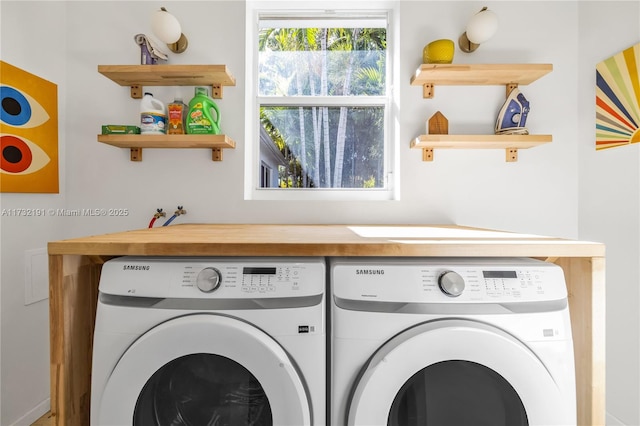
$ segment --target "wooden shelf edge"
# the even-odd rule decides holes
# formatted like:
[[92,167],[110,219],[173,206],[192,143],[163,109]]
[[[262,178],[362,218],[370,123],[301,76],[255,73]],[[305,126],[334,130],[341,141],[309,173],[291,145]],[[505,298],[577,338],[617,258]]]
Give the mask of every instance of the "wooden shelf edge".
[[553,64],[421,64],[411,79],[411,85],[420,86],[425,84],[442,85],[504,85],[512,83],[526,85],[539,79],[553,70]]
[[434,160],[433,149],[505,149],[505,161],[510,162],[518,162],[518,150],[530,148],[553,141],[551,135],[461,135],[435,134],[433,135],[421,135],[411,141],[411,148],[422,149],[423,153],[423,161],[430,162]]
[[222,148],[231,149],[235,148],[235,141],[226,135],[196,135],[192,134],[178,135],[133,134],[110,134],[106,135],[97,135],[98,142],[122,148],[173,148],[177,149],[190,148]]
[[235,149],[235,141],[225,135],[138,135],[126,134],[124,135],[114,134],[108,135],[97,135],[98,142],[121,148],[130,148],[130,160],[137,162],[142,161],[142,148],[199,149],[212,149],[212,161],[223,161],[222,149]]
[[411,141],[411,148],[420,149],[428,148],[439,149],[505,149],[510,148],[525,149],[535,147],[543,144],[552,142],[552,135],[465,135],[437,134],[435,135],[421,135]]
[[145,85],[150,86],[208,85],[219,83],[223,86],[236,86],[236,79],[229,71],[226,65],[174,65],[164,64],[162,65],[98,65],[98,72],[121,86]]
[[223,99],[223,86],[236,86],[236,79],[229,71],[226,65],[165,65],[98,65],[98,72],[121,86],[129,86],[131,90],[131,97],[135,99],[142,98],[144,91],[143,86],[211,86],[211,97],[215,99]]

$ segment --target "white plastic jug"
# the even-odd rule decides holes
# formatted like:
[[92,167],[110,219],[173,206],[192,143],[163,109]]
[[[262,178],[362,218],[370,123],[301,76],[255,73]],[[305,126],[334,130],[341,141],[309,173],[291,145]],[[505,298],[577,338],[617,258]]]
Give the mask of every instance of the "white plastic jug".
[[142,134],[166,134],[166,118],[167,118],[165,105],[160,101],[153,97],[153,93],[146,92],[143,97],[140,104],[140,128]]

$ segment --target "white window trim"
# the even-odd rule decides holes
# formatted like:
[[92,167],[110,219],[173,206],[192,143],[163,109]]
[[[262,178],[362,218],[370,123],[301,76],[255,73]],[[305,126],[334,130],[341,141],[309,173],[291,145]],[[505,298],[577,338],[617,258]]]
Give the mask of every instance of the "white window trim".
[[257,104],[261,105],[284,106],[324,106],[333,107],[348,106],[386,106],[388,101],[386,96],[302,96],[279,96],[257,97]]
[[[300,201],[315,200],[357,201],[372,200],[399,200],[399,127],[397,123],[399,99],[399,71],[399,47],[398,2],[373,0],[345,2],[295,2],[276,2],[265,0],[255,0],[246,2],[246,29],[245,50],[247,54],[245,69],[246,88],[245,93],[245,167],[244,196],[245,200],[274,200],[278,201],[295,200]],[[259,15],[266,13],[280,16],[287,14],[302,16],[306,13],[328,12],[327,11],[362,13],[364,11],[386,11],[388,18],[388,40],[392,41],[387,45],[387,82],[389,97],[368,97],[357,101],[366,105],[379,106],[384,105],[387,125],[385,131],[385,154],[386,184],[384,189],[307,188],[289,188],[285,190],[276,188],[259,188],[259,146],[257,142],[259,135],[259,104],[270,104],[268,97],[258,97],[258,82],[256,77],[258,58],[256,46],[259,27]],[[339,97],[331,97],[327,101],[332,105],[341,106],[342,102]],[[273,99],[273,105],[281,105],[288,100]],[[352,106],[355,97],[343,100]],[[300,97],[290,102],[300,105]],[[313,105],[319,101],[319,97],[314,97]]]

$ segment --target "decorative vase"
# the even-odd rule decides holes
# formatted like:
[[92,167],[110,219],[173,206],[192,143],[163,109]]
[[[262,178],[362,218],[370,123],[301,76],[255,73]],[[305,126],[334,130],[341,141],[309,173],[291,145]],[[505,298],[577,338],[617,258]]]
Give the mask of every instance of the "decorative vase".
[[449,39],[440,39],[431,42],[424,47],[423,52],[423,63],[432,64],[447,64],[452,63],[454,54],[454,42]]

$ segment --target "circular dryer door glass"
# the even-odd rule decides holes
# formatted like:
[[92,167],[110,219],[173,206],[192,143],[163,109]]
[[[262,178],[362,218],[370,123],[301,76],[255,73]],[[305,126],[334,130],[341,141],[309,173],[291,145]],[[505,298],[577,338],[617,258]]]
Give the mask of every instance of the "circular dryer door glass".
[[[478,321],[458,319],[448,319],[426,322],[408,329],[385,342],[373,355],[364,366],[354,386],[346,413],[349,426],[369,425],[408,426],[420,424],[437,426],[448,425],[566,425],[575,423],[575,385],[568,374],[563,376],[562,367],[572,368],[571,362],[557,365],[544,364],[539,356],[521,341],[500,329]],[[544,341],[544,347],[553,352],[544,359],[557,359],[570,348],[571,341],[559,341],[554,347]],[[557,373],[552,375],[550,368]]]
[[421,425],[456,426],[460,425],[493,426],[528,426],[528,420],[522,401],[512,386],[500,375],[491,369],[473,362],[456,360],[433,363],[412,376],[399,391],[394,400],[389,415],[388,426],[408,426]]
[[231,359],[218,355],[201,353],[184,356],[164,365],[147,381],[137,401],[134,414],[133,426],[186,426],[209,425],[257,425],[272,426],[272,415],[270,403],[259,381],[244,367]]
[[[150,329],[126,349],[113,368],[103,389],[98,388],[94,396],[98,397],[92,408],[93,425],[131,425],[136,418],[136,426],[191,426],[254,425],[258,426],[311,424],[311,404],[301,374],[287,353],[278,342],[254,326],[234,318],[210,314],[194,314],[172,319]],[[237,421],[240,412],[244,417]]]

